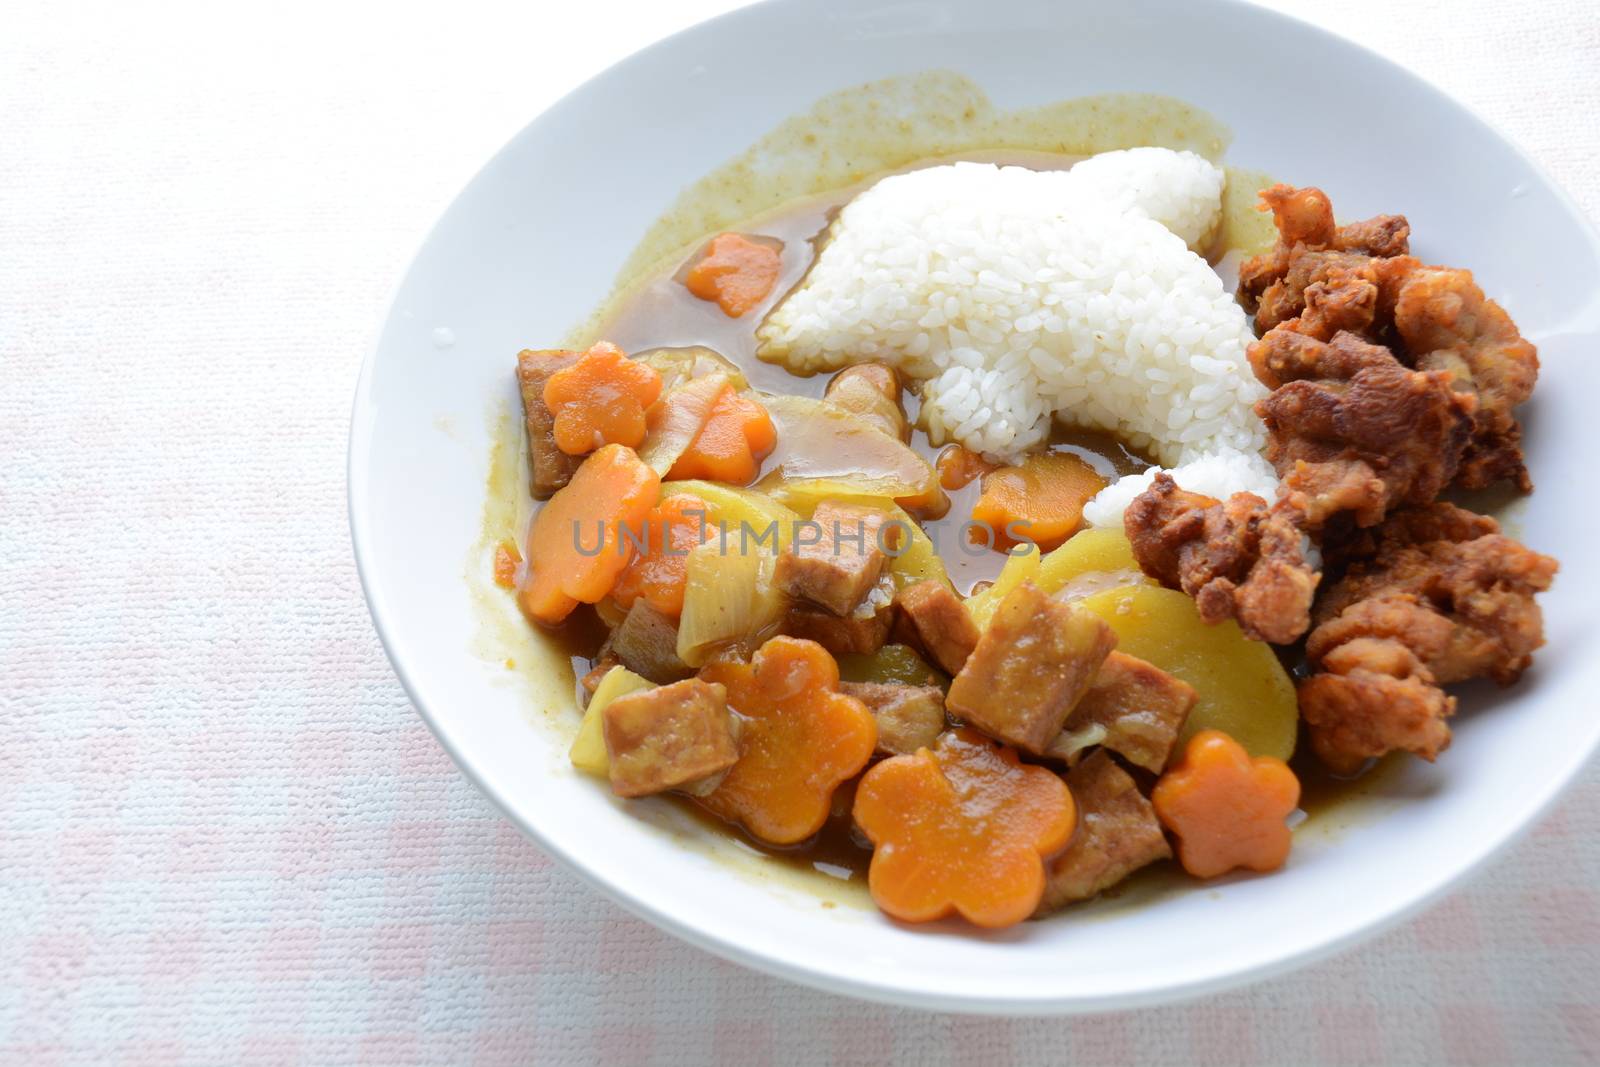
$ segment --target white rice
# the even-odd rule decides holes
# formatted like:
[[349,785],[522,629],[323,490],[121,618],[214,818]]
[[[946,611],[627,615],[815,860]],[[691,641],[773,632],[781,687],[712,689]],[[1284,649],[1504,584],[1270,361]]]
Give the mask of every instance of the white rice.
[[[954,440],[996,459],[1011,459],[1048,438],[1053,415],[1071,424],[1111,431],[1170,466],[1182,487],[1222,497],[1244,488],[1272,498],[1277,480],[1262,456],[1264,431],[1251,406],[1266,393],[1250,372],[1244,352],[1253,335],[1243,313],[1206,262],[1189,248],[1210,240],[1221,214],[1222,171],[1194,154],[1147,148],[1096,156],[1063,173],[964,162],[883,179],[844,207],[807,282],[780,305],[758,331],[761,356],[803,374],[879,359],[922,381],[922,424],[936,444]],[[1123,507],[1149,482],[1154,470],[1106,488],[1084,511],[1096,526],[1120,523]]]

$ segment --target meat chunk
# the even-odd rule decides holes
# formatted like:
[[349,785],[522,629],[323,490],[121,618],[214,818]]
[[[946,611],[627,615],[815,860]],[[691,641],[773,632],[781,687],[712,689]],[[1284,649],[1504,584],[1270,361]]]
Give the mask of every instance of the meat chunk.
[[1339,227],[1335,222],[1331,202],[1321,190],[1311,187],[1298,189],[1280,184],[1260,192],[1261,207],[1272,210],[1279,237],[1274,248],[1241,264],[1239,296],[1246,309],[1256,314],[1258,330],[1263,333],[1306,312],[1308,302],[1315,305],[1305,330],[1316,335],[1321,328],[1315,323],[1331,312],[1338,321],[1337,309],[1354,310],[1370,300],[1374,313],[1381,296],[1382,279],[1374,262],[1407,255],[1410,227],[1404,216],[1381,216]]
[[1194,688],[1144,660],[1113,650],[1102,664],[1093,683],[1068,717],[1062,733],[1052,742],[1048,754],[1075,763],[1082,752],[1096,744],[1116,752],[1134,764],[1159,775],[1166,766],[1184,724],[1198,697]]
[[[1272,334],[1295,334],[1326,342],[1344,330],[1389,347],[1400,366],[1424,373],[1439,372],[1470,401],[1471,433],[1463,455],[1452,457],[1449,469],[1455,484],[1472,490],[1510,479],[1523,493],[1532,490],[1521,452],[1521,428],[1512,410],[1530,397],[1538,372],[1536,348],[1523,338],[1506,312],[1479,289],[1469,271],[1424,265],[1408,254],[1409,227],[1401,216],[1385,216],[1341,227],[1334,226],[1331,205],[1320,190],[1276,186],[1262,193],[1263,205],[1273,209],[1280,237],[1273,249],[1241,265],[1239,297],[1255,315],[1262,342],[1252,349],[1252,362],[1261,374],[1260,345],[1292,343]],[[1315,375],[1350,380],[1354,375]],[[1276,389],[1269,375],[1261,379]]]
[[578,680],[578,697],[580,706],[586,707],[606,674],[615,667],[620,665],[620,660],[607,649],[603,648],[590,670]]
[[611,633],[601,650],[601,659],[611,658],[635,673],[657,684],[665,684],[686,678],[695,672],[677,654],[678,627],[676,620],[656,610],[642,597],[635,601],[622,621]]
[[1096,672],[1116,643],[1116,636],[1103,619],[1049,597],[1030,582],[1024,582],[1005,596],[975,649],[953,681],[945,703],[951,713],[997,739],[1041,755],[1060,732],[1070,712],[1092,683]]
[[915,583],[900,590],[895,599],[897,621],[915,646],[919,647],[947,673],[953,676],[959,672],[976,646],[981,635],[975,622],[961,600],[946,583],[930,579]]
[[1415,655],[1398,642],[1359,639],[1334,650],[1323,663],[1328,670],[1301,681],[1298,686],[1299,706],[1317,756],[1336,773],[1353,774],[1368,760],[1395,750],[1409,751],[1431,761],[1449,744],[1451,734],[1445,720],[1455,712],[1456,700],[1437,687],[1433,676]]
[[1088,899],[1123,880],[1129,874],[1153,862],[1171,857],[1171,851],[1150,801],[1139,792],[1133,778],[1103,752],[1095,752],[1068,773],[1066,780],[1079,813],[1079,825],[1066,850],[1046,864],[1046,888],[1037,913],[1044,914],[1071,903]]
[[869,600],[849,615],[840,617],[803,603],[789,604],[779,628],[780,632],[787,635],[814,641],[836,656],[874,653],[888,641],[894,614],[887,602],[875,605]]
[[869,362],[848,367],[841,371],[828,383],[824,395],[826,401],[851,412],[881,429],[887,434],[904,442],[910,441],[911,428],[903,407],[901,381],[897,370],[885,364]]
[[1432,759],[1450,740],[1445,720],[1455,704],[1438,686],[1484,675],[1505,686],[1516,681],[1543,640],[1542,615],[1533,595],[1550,587],[1558,563],[1502,535],[1494,520],[1439,501],[1430,507],[1398,512],[1373,533],[1342,545],[1338,559],[1346,570],[1317,603],[1316,627],[1307,639],[1307,658],[1320,671],[1299,685],[1300,707],[1318,754],[1335,769],[1354,770],[1366,759],[1400,748]]
[[1400,288],[1394,310],[1394,324],[1418,370],[1444,372],[1457,390],[1476,397],[1471,439],[1456,475],[1456,484],[1473,490],[1508,478],[1525,494],[1533,488],[1520,451],[1521,427],[1511,410],[1531,397],[1538,373],[1537,349],[1522,337],[1510,317],[1476,285],[1470,271],[1436,267],[1419,267],[1409,272]]
[[776,570],[776,583],[788,595],[811,602],[838,616],[847,616],[859,605],[878,581],[887,556],[879,539],[888,517],[882,510],[850,503],[826,500],[816,506],[810,524],[801,524],[788,550],[779,557]]
[[517,375],[524,411],[529,452],[530,490],[535,499],[545,499],[566,485],[585,457],[568,455],[556,445],[553,433],[554,418],[543,398],[544,386],[551,375],[577,361],[582,353],[563,350],[524,350],[518,354]]
[[[1255,407],[1268,431],[1267,456],[1281,475],[1284,500],[1294,507],[1309,529],[1320,529],[1336,516],[1349,513],[1357,526],[1373,526],[1395,507],[1430,504],[1453,479],[1471,434],[1473,398],[1452,388],[1448,374],[1409,371],[1391,357],[1386,363],[1373,360],[1346,379],[1288,381]],[[1355,361],[1347,358],[1360,340],[1344,334],[1344,353],[1323,363],[1346,369]],[[1361,350],[1363,360],[1371,357],[1371,346]]]
[[1367,548],[1372,558],[1354,560],[1317,606],[1317,627],[1308,640],[1307,654],[1314,661],[1325,658],[1331,649],[1360,635],[1400,640],[1409,646],[1442,684],[1486,675],[1504,686],[1515,682],[1543,642],[1542,616],[1533,595],[1550,588],[1558,563],[1501,534],[1495,520],[1440,501],[1430,508],[1401,513],[1380,529]]
[[1271,330],[1248,348],[1248,356],[1258,380],[1274,391],[1291,381],[1327,379],[1347,382],[1365,369],[1392,367],[1396,361],[1389,349],[1365,341],[1349,331],[1336,333],[1331,340],[1320,340],[1309,335],[1287,330]]
[[1123,522],[1136,559],[1145,572],[1169,587],[1180,589],[1194,598],[1202,618],[1211,623],[1234,617],[1248,636],[1273,643],[1289,643],[1299,638],[1309,626],[1311,603],[1320,575],[1309,566],[1296,513],[1280,504],[1269,508],[1259,496],[1238,492],[1225,503],[1180,489],[1168,473],[1162,472],[1126,509]]
[[893,683],[840,682],[840,691],[859,700],[866,705],[876,721],[878,732],[877,752],[889,756],[915,753],[919,748],[932,746],[946,724],[942,690],[933,686],[917,686]]
[[674,684],[623,695],[606,706],[602,715],[612,789],[618,796],[635,797],[676,789],[700,795],[712,791],[738,759],[736,719],[727,708],[725,686],[689,678]]

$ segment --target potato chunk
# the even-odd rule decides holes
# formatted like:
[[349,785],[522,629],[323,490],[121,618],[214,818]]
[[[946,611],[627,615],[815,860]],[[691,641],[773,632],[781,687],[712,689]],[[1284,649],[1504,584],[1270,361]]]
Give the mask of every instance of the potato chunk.
[[724,774],[738,759],[735,719],[727,708],[725,688],[721,684],[689,679],[673,684],[619,696],[603,709],[603,725],[612,789],[619,796],[636,797],[678,788],[699,795],[714,789]]
[[1047,597],[1032,581],[1024,581],[1003,598],[981,640],[952,684],[946,703],[952,713],[993,737],[1036,754],[1043,754],[1061,731],[1070,712],[1090,686],[1100,666],[1116,643],[1116,636],[1101,618]]
[[1234,621],[1205,624],[1193,600],[1179,591],[1139,584],[1101,592],[1077,602],[1079,607],[1104,619],[1118,635],[1118,649],[1145,660],[1194,687],[1198,698],[1179,736],[1180,745],[1202,729],[1220,729],[1243,745],[1252,755],[1269,755],[1287,760],[1294,750],[1298,726],[1295,686],[1270,645],[1247,638]]

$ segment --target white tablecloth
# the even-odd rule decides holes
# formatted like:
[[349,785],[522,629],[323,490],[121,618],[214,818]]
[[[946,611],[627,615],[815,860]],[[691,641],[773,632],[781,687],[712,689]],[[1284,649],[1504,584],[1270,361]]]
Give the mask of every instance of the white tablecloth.
[[[346,416],[359,362],[410,251],[450,197],[510,134],[584,76],[729,2],[545,4],[128,3],[12,0],[0,12],[0,875],[0,1060],[6,1063],[175,1062],[914,1063],[1592,1063],[1600,1060],[1600,779],[1593,771],[1531,838],[1421,919],[1334,961],[1241,992],[1167,1010],[1078,1020],[966,1020],[877,1007],[815,993],[723,964],[634,920],[540,856],[456,773],[409,707],[372,633],[354,574],[344,511]],[[1600,16],[1592,2],[1298,1],[1284,6],[1389,54],[1481,110],[1548,166],[1593,217],[1600,211]]]

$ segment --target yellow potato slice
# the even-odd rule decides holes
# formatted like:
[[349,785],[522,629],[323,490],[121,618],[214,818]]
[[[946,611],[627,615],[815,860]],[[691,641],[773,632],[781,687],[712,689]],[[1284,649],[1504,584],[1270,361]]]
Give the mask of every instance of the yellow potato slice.
[[1077,605],[1102,617],[1116,631],[1120,651],[1146,660],[1196,688],[1199,698],[1186,724],[1181,742],[1204,729],[1218,729],[1230,735],[1252,754],[1288,759],[1295,748],[1298,715],[1294,684],[1269,645],[1246,638],[1232,620],[1213,625],[1202,622],[1192,599],[1181,592],[1144,584],[1103,591],[1080,600]]
[[604,738],[602,714],[607,705],[622,695],[654,687],[652,682],[620,666],[611,669],[601,680],[587,707],[577,736],[568,754],[573,766],[587,773],[601,777],[609,777],[609,758]]

